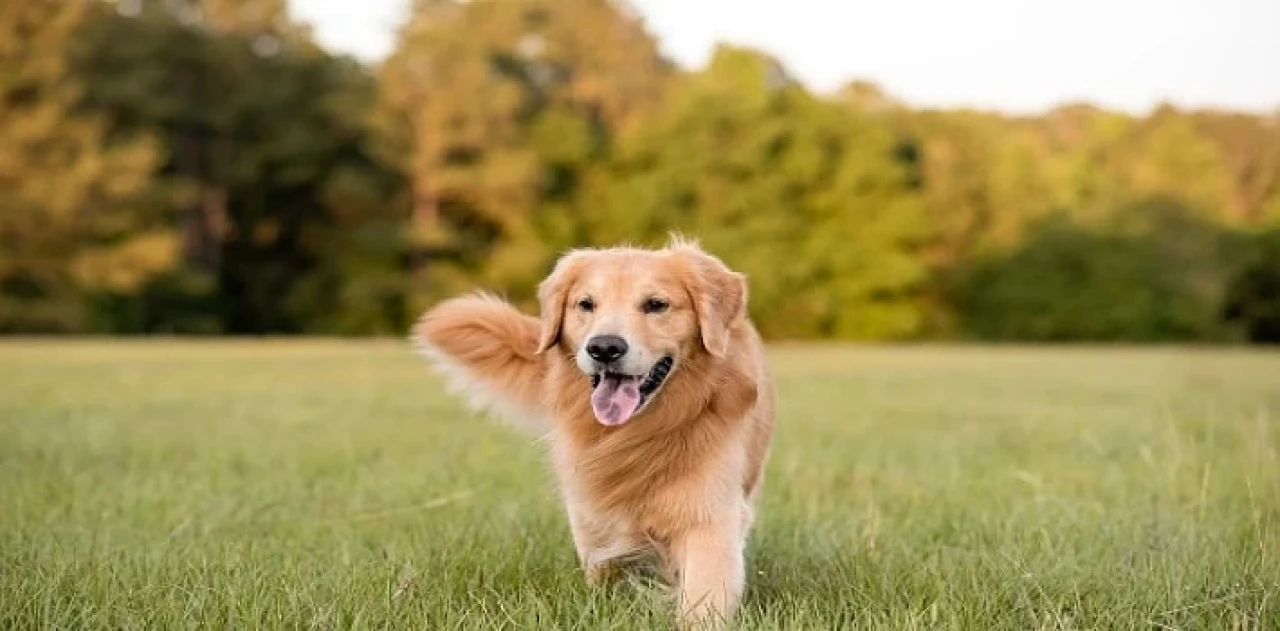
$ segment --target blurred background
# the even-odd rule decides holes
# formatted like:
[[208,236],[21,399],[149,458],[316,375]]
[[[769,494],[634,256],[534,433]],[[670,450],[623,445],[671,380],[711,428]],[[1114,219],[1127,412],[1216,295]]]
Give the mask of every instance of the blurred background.
[[259,334],[402,335],[421,310],[444,296],[485,287],[532,309],[535,285],[567,247],[625,242],[658,246],[672,229],[691,234],[751,278],[753,315],[769,338],[1280,343],[1280,38],[1280,4],[1235,0],[1091,2],[1045,5],[996,0],[903,3],[547,0],[11,0],[0,3],[0,332],[8,334]]

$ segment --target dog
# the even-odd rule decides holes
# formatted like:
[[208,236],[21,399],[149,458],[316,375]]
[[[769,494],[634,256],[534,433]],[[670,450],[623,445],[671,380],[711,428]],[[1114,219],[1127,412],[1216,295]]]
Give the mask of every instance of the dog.
[[410,339],[475,407],[536,429],[544,434],[577,556],[590,586],[604,586],[630,561],[651,552],[677,593],[677,621],[686,627],[727,621],[738,609],[745,584],[744,554],[774,430],[774,391],[762,340],[747,312],[748,280],[693,242],[675,235],[661,250],[626,247],[570,250],[538,286],[539,318],[527,315],[493,294],[479,293],[447,299],[420,316]]

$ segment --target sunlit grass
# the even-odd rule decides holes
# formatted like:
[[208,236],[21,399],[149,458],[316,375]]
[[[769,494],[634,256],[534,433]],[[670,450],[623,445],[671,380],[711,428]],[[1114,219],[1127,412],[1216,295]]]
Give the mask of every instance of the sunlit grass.
[[[661,591],[641,583],[593,594],[582,583],[539,443],[468,413],[442,390],[421,361],[399,342],[17,342],[0,345],[0,629],[357,628],[656,628],[669,620]],[[1280,627],[1280,360],[1276,353],[1174,349],[868,348],[785,346],[772,351],[780,396],[779,426],[750,557],[750,585],[741,622],[748,628],[1024,629],[1034,628],[1273,629]]]

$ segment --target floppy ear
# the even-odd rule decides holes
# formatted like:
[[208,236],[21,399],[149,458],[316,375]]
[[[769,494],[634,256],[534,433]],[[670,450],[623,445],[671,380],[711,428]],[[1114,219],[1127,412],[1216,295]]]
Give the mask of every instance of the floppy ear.
[[717,258],[703,251],[697,245],[677,239],[671,250],[689,260],[691,277],[689,286],[698,320],[702,345],[713,357],[722,358],[727,354],[730,340],[730,330],[735,321],[745,313],[748,293],[746,278],[743,274],[732,271]]
[[577,273],[580,264],[585,255],[584,251],[574,251],[562,257],[547,278],[540,283],[538,293],[540,308],[541,328],[536,353],[541,354],[556,344],[560,338],[567,298],[567,293]]

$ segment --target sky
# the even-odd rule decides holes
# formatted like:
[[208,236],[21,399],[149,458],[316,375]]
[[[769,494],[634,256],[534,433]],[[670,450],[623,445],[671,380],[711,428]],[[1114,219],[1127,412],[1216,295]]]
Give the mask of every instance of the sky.
[[[717,42],[748,46],[771,53],[814,92],[828,92],[851,80],[873,81],[891,95],[914,106],[981,108],[1023,113],[1040,112],[1065,102],[1085,102],[1140,114],[1165,101],[1181,107],[1210,107],[1257,112],[1280,111],[1280,0],[1080,0],[1054,3],[1016,0],[631,0],[666,55],[690,70],[703,67]],[[318,41],[329,48],[375,64],[394,47],[395,28],[404,20],[409,0],[289,0],[293,16],[312,25]]]

